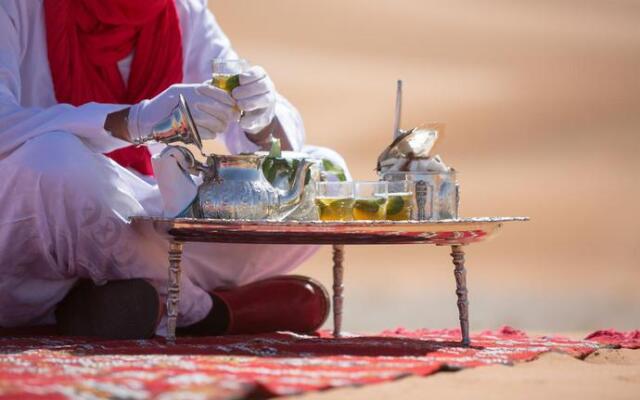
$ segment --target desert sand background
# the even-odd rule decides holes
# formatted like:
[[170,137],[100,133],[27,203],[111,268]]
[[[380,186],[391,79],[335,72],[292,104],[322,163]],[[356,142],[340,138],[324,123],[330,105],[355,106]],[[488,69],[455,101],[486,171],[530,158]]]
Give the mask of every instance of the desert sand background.
[[464,370],[458,373],[438,373],[425,379],[421,377],[409,377],[388,383],[358,387],[341,388],[323,392],[314,392],[289,398],[289,400],[334,400],[422,399],[429,398],[459,400],[473,399],[486,400],[537,399],[578,399],[582,400],[619,399],[637,399],[640,385],[640,351],[624,349],[618,350],[604,349],[596,352],[581,360],[555,353],[545,354],[533,362],[520,364],[515,368],[508,366],[491,366]]
[[[240,55],[268,69],[280,92],[295,104],[304,117],[308,143],[332,147],[345,157],[356,179],[374,179],[374,162],[391,137],[396,78],[405,80],[403,127],[407,128],[431,121],[446,122],[446,135],[436,149],[446,162],[460,171],[463,216],[526,215],[532,219],[529,223],[507,225],[495,240],[467,247],[467,260],[471,326],[474,331],[506,324],[536,331],[587,331],[605,327],[640,328],[640,241],[638,237],[640,190],[640,2],[633,0],[450,1],[410,0],[376,1],[212,0],[209,5]],[[355,246],[346,249],[345,330],[370,332],[394,326],[439,328],[457,326],[453,273],[447,248],[412,246],[391,247]],[[325,247],[298,271],[331,284],[330,251]]]

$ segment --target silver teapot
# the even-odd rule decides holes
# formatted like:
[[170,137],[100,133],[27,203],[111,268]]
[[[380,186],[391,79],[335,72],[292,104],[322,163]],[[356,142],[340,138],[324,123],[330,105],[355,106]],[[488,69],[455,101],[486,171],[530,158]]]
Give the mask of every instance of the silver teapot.
[[[264,220],[282,220],[297,209],[303,197],[306,176],[312,163],[303,159],[298,164],[291,185],[286,189],[275,188],[263,174],[262,164],[266,157],[262,155],[207,155],[205,163],[198,161],[190,150],[182,146],[174,145],[170,148],[178,151],[183,155],[181,162],[176,162],[176,168],[182,169],[184,179],[192,179],[190,174],[202,176],[202,181],[195,199],[191,205],[181,216],[188,216],[198,218]],[[141,140],[142,143],[156,141],[168,144],[178,142],[195,145],[203,155],[202,144],[196,125],[193,123],[188,106],[181,95],[179,103],[170,115],[155,126],[150,136]]]
[[301,162],[296,170],[293,184],[286,191],[272,186],[263,174],[262,164],[266,157],[255,155],[208,155],[206,164],[198,162],[186,148],[175,145],[186,154],[192,164],[191,171],[198,171],[202,173],[203,181],[198,190],[198,194],[191,207],[192,216],[198,218],[231,219],[262,220],[281,220],[297,209],[301,202],[304,189],[305,178],[311,164],[306,161]]

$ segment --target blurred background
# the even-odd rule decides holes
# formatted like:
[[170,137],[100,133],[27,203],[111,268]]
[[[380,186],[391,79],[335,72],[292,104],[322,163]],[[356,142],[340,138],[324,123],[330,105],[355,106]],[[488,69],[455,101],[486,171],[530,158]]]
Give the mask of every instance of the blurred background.
[[[578,331],[609,327],[627,329],[640,327],[640,207],[640,2],[633,0],[560,0],[514,1],[344,0],[300,1],[211,0],[209,5],[240,55],[267,68],[279,91],[296,105],[305,120],[308,143],[332,147],[346,158],[355,179],[373,179],[376,157],[391,139],[396,78],[405,81],[403,127],[408,128],[432,121],[445,122],[446,132],[435,152],[459,171],[463,216],[524,215],[532,217],[529,223],[506,224],[501,234],[491,241],[466,247],[472,330],[492,328],[505,324],[537,331]],[[364,246],[346,247],[345,294],[345,330],[366,332],[395,327],[457,327],[455,285],[448,247],[413,246]],[[327,246],[296,272],[313,276],[331,286],[331,253]]]

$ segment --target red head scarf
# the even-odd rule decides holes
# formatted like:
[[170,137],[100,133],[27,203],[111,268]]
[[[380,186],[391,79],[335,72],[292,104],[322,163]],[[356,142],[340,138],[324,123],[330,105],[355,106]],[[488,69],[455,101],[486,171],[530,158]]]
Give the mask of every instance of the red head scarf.
[[[92,101],[104,103],[133,104],[155,96],[172,84],[181,82],[183,77],[182,38],[175,0],[44,0],[48,56],[56,97],[59,102],[80,105]],[[123,166],[131,167],[145,174],[152,175],[150,156],[146,147],[132,146],[107,154]],[[116,63],[129,55],[135,51],[127,84],[123,80]]]

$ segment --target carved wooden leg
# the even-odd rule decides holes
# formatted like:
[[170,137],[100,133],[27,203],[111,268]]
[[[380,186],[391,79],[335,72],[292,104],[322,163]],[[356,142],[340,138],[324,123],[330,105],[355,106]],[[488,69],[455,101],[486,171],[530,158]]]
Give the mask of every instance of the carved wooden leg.
[[470,346],[469,331],[468,302],[467,294],[466,273],[464,265],[465,260],[462,246],[458,245],[453,245],[451,254],[455,266],[454,271],[456,282],[456,292],[458,300],[457,304],[459,312],[459,317],[462,336],[461,344],[466,347]]
[[168,289],[167,304],[167,321],[168,327],[167,340],[173,342],[176,340],[176,328],[179,304],[180,291],[181,260],[183,248],[183,243],[171,240],[170,244],[169,255]]
[[334,329],[333,336],[336,337],[342,337],[341,336],[343,305],[343,271],[344,249],[344,245],[333,244],[333,303],[334,325]]

